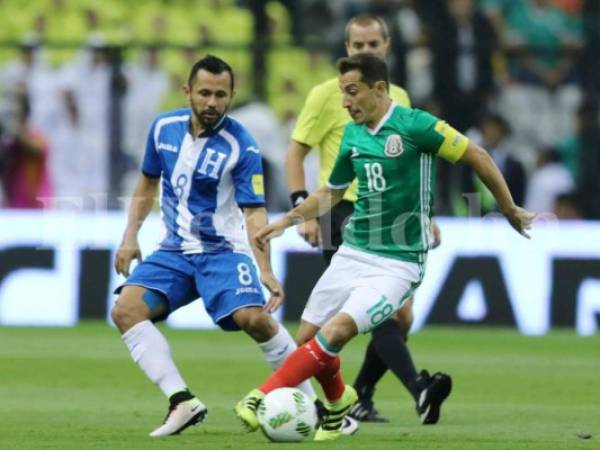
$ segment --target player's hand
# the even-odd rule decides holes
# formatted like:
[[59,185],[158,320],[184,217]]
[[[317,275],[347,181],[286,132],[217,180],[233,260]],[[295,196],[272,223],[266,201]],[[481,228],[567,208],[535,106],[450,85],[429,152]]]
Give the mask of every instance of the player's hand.
[[441,231],[439,226],[436,221],[432,217],[430,225],[430,229],[432,240],[432,244],[431,248],[434,249],[438,247],[441,243]]
[[271,313],[275,312],[283,302],[285,296],[284,295],[283,289],[279,282],[276,278],[272,273],[261,273],[261,281],[264,286],[268,289],[271,295],[269,299],[263,308],[266,312]]
[[288,227],[281,221],[283,220],[279,220],[272,223],[268,224],[263,227],[257,232],[253,238],[254,244],[263,252],[270,240],[283,234],[284,230]]
[[313,247],[319,246],[320,242],[320,230],[318,222],[316,219],[312,219],[297,225],[297,231],[300,236],[308,243]]
[[513,228],[522,235],[528,239],[530,239],[529,234],[525,231],[531,229],[531,225],[536,215],[533,213],[528,211],[523,208],[517,206],[513,206],[510,210],[504,213],[507,219]]
[[128,277],[130,273],[130,266],[133,259],[137,259],[140,263],[142,259],[142,255],[137,238],[124,238],[124,239],[116,253],[114,264],[116,272],[125,276]]

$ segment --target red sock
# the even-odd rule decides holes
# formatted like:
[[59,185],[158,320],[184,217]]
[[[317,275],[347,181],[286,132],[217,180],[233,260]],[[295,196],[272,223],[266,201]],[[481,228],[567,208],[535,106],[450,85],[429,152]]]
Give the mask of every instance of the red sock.
[[[341,376],[335,376],[339,371],[339,357],[330,354],[324,351],[317,342],[314,337],[307,343],[297,349],[287,357],[282,366],[277,369],[266,381],[263,385],[259,387],[260,391],[266,394],[278,388],[285,387],[294,387],[310,377],[319,375],[317,378],[321,384],[321,373],[325,383],[328,387],[322,384],[326,397],[331,400],[330,396],[327,392],[332,384],[341,380]],[[331,389],[331,395],[336,395],[338,390]],[[344,387],[342,382],[342,392]]]
[[326,367],[317,374],[315,374],[315,377],[320,384],[328,401],[333,402],[341,398],[345,388],[345,384],[341,372],[339,371],[340,367],[340,360],[339,356],[335,356],[327,365]]

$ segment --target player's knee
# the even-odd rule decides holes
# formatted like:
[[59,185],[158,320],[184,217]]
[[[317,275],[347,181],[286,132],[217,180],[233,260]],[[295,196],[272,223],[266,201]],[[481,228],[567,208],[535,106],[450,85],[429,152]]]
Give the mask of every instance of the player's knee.
[[346,328],[339,326],[332,326],[328,328],[324,327],[321,332],[329,344],[332,346],[341,348],[344,345],[353,337]]
[[119,297],[119,299],[111,311],[111,317],[118,329],[123,333],[141,321],[148,319],[139,310],[139,309]]
[[131,328],[127,325],[130,321],[129,317],[130,315],[127,307],[117,302],[111,311],[111,317],[116,326],[122,331],[125,329]]
[[353,320],[349,317],[341,317],[335,318],[330,322],[329,322],[321,329],[321,333],[325,338],[329,344],[335,347],[341,348],[349,341],[358,334],[357,326]]
[[252,310],[242,316],[238,322],[238,325],[257,342],[265,342],[272,338],[277,333],[278,325],[272,317],[263,311],[257,310],[256,311]]

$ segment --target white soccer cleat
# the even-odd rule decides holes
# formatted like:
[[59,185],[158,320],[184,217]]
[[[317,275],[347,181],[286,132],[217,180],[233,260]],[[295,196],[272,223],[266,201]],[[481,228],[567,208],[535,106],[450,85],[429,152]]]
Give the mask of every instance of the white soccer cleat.
[[207,408],[200,400],[195,397],[189,400],[181,402],[174,406],[170,407],[166,418],[162,425],[150,433],[150,437],[163,437],[178,434],[190,426],[195,425],[204,421],[207,414]]

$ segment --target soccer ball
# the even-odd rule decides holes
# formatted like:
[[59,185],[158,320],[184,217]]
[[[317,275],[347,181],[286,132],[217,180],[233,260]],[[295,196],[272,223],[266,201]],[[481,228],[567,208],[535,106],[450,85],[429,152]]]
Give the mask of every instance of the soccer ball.
[[302,441],[311,435],[317,426],[318,418],[316,408],[313,401],[298,388],[279,388],[267,394],[258,406],[258,421],[263,432],[270,440],[280,442],[298,442]]

